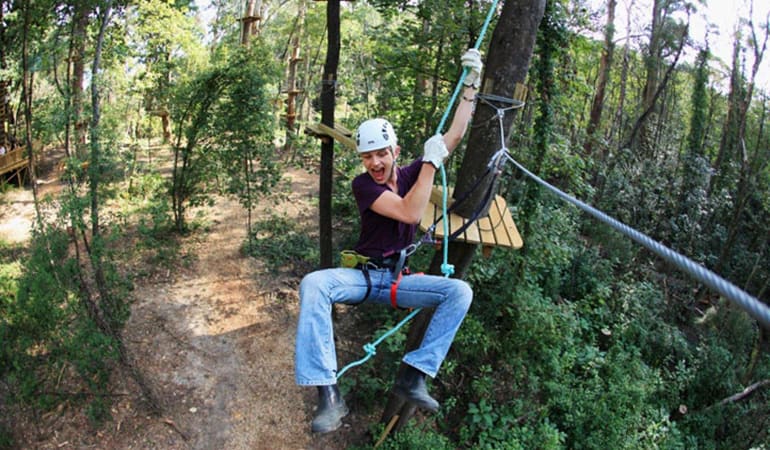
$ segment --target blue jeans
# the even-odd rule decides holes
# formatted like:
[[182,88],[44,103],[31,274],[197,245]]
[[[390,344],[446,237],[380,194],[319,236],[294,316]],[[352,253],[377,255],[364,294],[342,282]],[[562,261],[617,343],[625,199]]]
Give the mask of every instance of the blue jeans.
[[[367,290],[366,279],[360,269],[334,268],[312,272],[304,277],[299,287],[300,309],[296,340],[295,371],[297,385],[309,386],[330,385],[336,383],[337,363],[331,314],[333,303],[354,304],[362,300]],[[473,294],[469,285],[462,280],[430,275],[411,275],[403,277],[397,291],[398,306],[409,308],[436,307],[420,347],[406,354],[403,359],[405,363],[416,368],[430,376],[435,377],[470,306]],[[384,269],[370,269],[371,291],[366,301],[390,306],[391,271]]]

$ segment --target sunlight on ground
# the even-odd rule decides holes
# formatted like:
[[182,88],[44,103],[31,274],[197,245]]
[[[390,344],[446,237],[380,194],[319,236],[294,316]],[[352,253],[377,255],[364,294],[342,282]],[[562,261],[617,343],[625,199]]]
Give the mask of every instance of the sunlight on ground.
[[26,241],[30,238],[31,221],[27,219],[19,217],[14,217],[3,220],[0,224],[0,239],[9,243],[20,243]]

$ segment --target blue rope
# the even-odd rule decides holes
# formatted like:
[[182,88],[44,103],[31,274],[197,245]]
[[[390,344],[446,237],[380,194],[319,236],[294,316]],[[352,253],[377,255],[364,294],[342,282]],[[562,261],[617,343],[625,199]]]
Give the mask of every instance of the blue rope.
[[[442,247],[443,253],[443,262],[441,266],[441,271],[445,277],[449,277],[454,274],[454,265],[448,263],[449,231],[449,218],[447,210],[448,197],[447,180],[446,173],[443,163],[440,168],[442,184],[442,207],[443,227],[443,243]],[[462,74],[455,87],[453,94],[438,126],[435,134],[440,134],[444,127],[451,109],[458,97],[468,71],[467,67],[464,66]],[[497,6],[498,1],[495,0],[490,7],[486,18],[476,42],[473,48],[478,49],[482,42]]]
[[[363,364],[376,354],[376,347],[385,339],[397,331],[419,313],[422,308],[416,308],[411,312],[394,327],[379,338],[375,342],[366,344],[363,347],[366,353],[366,357],[348,364],[336,374],[338,379],[348,370],[353,367]],[[444,231],[443,244],[443,262],[441,266],[441,270],[445,277],[451,276],[454,272],[454,266],[448,263],[448,242],[449,236],[447,214],[447,187],[446,174],[443,163],[440,168],[442,181],[443,192],[442,197],[443,227]],[[462,74],[455,88],[452,96],[446,108],[437,128],[436,135],[442,132],[450,112],[459,95],[465,77],[466,77],[468,69],[464,67]],[[490,6],[487,16],[474,47],[477,50],[480,46],[486,33],[497,6],[498,0],[494,0]]]
[[406,323],[419,313],[420,309],[415,309],[394,327],[385,333],[379,338],[375,342],[366,344],[363,347],[366,353],[367,353],[365,357],[357,361],[350,363],[337,373],[337,378],[339,378],[350,368],[363,364],[376,354],[376,347],[383,341],[399,329]]

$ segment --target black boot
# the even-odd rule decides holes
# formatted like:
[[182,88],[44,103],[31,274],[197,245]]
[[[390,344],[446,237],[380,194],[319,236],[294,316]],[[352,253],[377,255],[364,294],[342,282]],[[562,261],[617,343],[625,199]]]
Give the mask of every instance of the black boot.
[[439,403],[433,398],[429,394],[426,387],[425,378],[426,374],[411,366],[406,365],[406,367],[395,383],[393,390],[394,393],[405,400],[414,404],[417,406],[435,413],[439,407]]
[[333,431],[339,428],[342,424],[341,419],[347,415],[349,411],[342,397],[336,384],[332,385],[318,386],[319,398],[319,402],[317,411],[312,423],[312,432],[317,433],[325,433]]

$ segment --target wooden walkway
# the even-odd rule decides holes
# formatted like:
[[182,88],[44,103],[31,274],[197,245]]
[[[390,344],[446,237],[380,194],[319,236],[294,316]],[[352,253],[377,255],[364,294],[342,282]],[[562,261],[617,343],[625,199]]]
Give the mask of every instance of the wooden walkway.
[[23,182],[23,173],[28,168],[29,158],[25,156],[23,147],[17,147],[0,156],[0,176],[10,175],[7,180],[10,181],[16,178],[20,187]]

